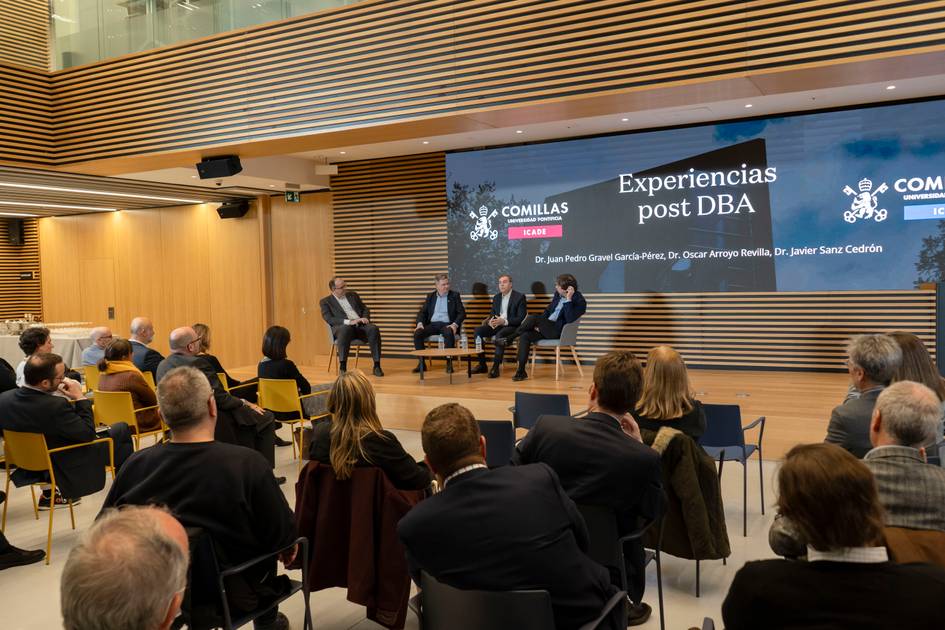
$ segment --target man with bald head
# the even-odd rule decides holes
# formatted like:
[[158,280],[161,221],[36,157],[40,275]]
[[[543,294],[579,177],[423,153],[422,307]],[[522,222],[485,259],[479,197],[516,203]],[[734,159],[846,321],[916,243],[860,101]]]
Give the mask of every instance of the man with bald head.
[[[187,535],[181,523],[165,509],[151,506],[128,506],[120,510],[105,510],[69,554],[61,579],[61,605],[65,630],[165,630],[171,627],[180,610],[186,585],[189,560],[189,545]],[[134,597],[129,596],[129,587],[133,588]]]
[[170,355],[161,361],[156,370],[156,382],[160,382],[166,373],[175,368],[187,366],[196,368],[205,375],[212,389],[220,417],[217,423],[215,437],[218,441],[241,445],[259,451],[274,468],[275,422],[273,415],[251,402],[232,395],[226,391],[213,367],[205,358],[197,355],[200,349],[200,338],[192,327],[181,327],[173,330],[169,338]]
[[129,339],[132,345],[133,352],[132,361],[137,368],[142,371],[150,371],[157,381],[157,367],[164,358],[160,353],[148,347],[156,334],[151,319],[144,317],[136,317],[132,320],[130,329],[131,335]]
[[81,362],[82,366],[95,366],[104,356],[104,351],[113,339],[112,331],[106,326],[93,328],[90,334],[90,338],[92,345],[84,349],[81,356]]
[[925,463],[925,448],[942,440],[942,407],[937,395],[925,385],[909,381],[902,381],[890,385],[879,394],[874,408],[870,425],[870,441],[873,447],[864,457],[864,462],[872,471],[875,477],[880,500],[885,510],[887,526],[932,530],[945,530],[945,469]]

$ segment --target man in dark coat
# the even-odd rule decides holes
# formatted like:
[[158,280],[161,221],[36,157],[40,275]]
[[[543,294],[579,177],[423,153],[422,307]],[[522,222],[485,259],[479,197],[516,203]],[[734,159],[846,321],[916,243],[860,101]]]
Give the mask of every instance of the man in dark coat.
[[[499,292],[493,296],[492,305],[489,320],[474,330],[474,336],[482,339],[493,338],[495,346],[495,352],[493,366],[489,374],[490,379],[498,377],[508,339],[513,336],[527,315],[527,300],[525,295],[512,289],[512,277],[508,274],[499,275],[498,284]],[[479,365],[474,369],[474,373],[485,373],[487,370],[485,353],[479,357]]]
[[370,311],[357,293],[346,290],[346,283],[343,278],[335,277],[328,282],[332,293],[320,301],[321,316],[331,328],[338,356],[339,370],[343,373],[347,368],[347,363],[351,342],[356,339],[367,342],[371,350],[374,366],[373,371],[374,375],[380,377],[384,375],[380,365],[381,355],[381,338],[379,328],[370,321]]
[[519,337],[518,358],[518,368],[512,380],[519,381],[528,378],[525,367],[533,343],[543,339],[559,339],[565,324],[574,322],[586,313],[587,303],[584,297],[577,289],[577,281],[572,274],[562,274],[556,277],[554,297],[542,315],[527,315],[515,334]]
[[[451,348],[456,346],[456,337],[465,318],[466,314],[460,294],[455,291],[450,290],[450,280],[447,274],[441,273],[435,275],[436,289],[427,295],[423,304],[416,317],[416,325],[414,335],[414,345],[416,350],[423,350],[426,338],[435,335],[443,335],[445,346]],[[451,361],[447,360],[447,370],[452,371]],[[420,363],[412,372],[418,372],[422,369]]]

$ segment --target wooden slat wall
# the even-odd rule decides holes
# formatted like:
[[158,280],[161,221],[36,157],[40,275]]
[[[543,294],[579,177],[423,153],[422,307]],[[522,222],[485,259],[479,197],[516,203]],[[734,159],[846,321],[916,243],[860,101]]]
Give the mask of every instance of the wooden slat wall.
[[[643,356],[653,345],[670,344],[680,350],[692,366],[756,369],[843,370],[844,345],[852,334],[897,330],[913,331],[935,351],[935,291],[919,291],[647,294],[585,294],[589,305],[579,337],[580,355],[590,362],[611,349],[627,349]],[[403,354],[412,349],[412,320],[424,297],[432,288],[434,274],[447,268],[445,156],[440,153],[342,164],[338,175],[332,178],[335,223],[336,269],[370,304],[376,322],[382,327],[386,354]],[[490,297],[466,294],[467,332],[488,313]],[[529,295],[530,312],[541,312],[551,297]],[[470,287],[453,287],[466,292]]]
[[0,3],[0,62],[7,62],[49,71],[49,0],[5,0]]
[[339,174],[332,177],[335,255],[335,272],[345,278],[349,287],[359,293],[371,310],[373,321],[382,329],[384,355],[403,354],[413,349],[412,340],[413,321],[424,295],[434,287],[433,275],[447,270],[445,159],[441,153],[339,164]]
[[199,41],[58,72],[52,75],[56,164],[294,136],[358,127],[691,83],[790,69],[945,50],[945,1],[784,0],[695,0],[688,2],[605,0],[378,0],[204,39]]
[[0,60],[0,162],[11,161],[33,165],[48,165],[54,161],[52,139],[51,86],[48,72],[8,64]]
[[[0,217],[0,319],[21,319],[25,313],[31,313],[41,318],[42,312],[39,241],[38,236],[38,223],[36,219],[24,219],[25,240],[23,245],[19,246],[10,245],[7,238],[8,221]],[[33,272],[33,280],[19,280],[20,272]]]

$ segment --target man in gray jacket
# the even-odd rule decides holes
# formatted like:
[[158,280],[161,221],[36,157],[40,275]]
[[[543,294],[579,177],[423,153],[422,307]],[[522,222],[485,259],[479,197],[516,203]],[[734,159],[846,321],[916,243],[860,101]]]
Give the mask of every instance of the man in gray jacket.
[[935,393],[925,385],[903,380],[888,387],[878,396],[870,427],[870,439],[874,448],[865,455],[864,462],[873,472],[880,498],[886,513],[886,526],[945,531],[945,469],[925,462],[925,447],[943,439],[940,432],[942,412],[941,404]]
[[872,447],[869,434],[873,410],[876,400],[883,388],[889,385],[902,359],[902,351],[893,338],[880,334],[854,336],[847,345],[848,358],[847,365],[852,384],[860,394],[858,398],[849,398],[833,409],[827,431],[825,441],[839,445],[861,459]]

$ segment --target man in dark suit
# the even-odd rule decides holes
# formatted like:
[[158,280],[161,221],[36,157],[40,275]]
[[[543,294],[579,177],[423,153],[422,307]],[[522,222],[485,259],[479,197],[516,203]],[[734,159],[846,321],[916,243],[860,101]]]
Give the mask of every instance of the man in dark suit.
[[337,349],[340,372],[345,372],[347,368],[347,359],[352,340],[356,339],[368,342],[371,351],[374,364],[373,375],[380,377],[385,376],[380,366],[381,352],[381,337],[378,327],[369,320],[370,311],[357,293],[346,291],[346,283],[343,278],[335,277],[328,282],[331,294],[320,301],[321,316],[331,328]]
[[[172,330],[169,340],[171,354],[157,366],[157,383],[172,369],[187,366],[196,368],[205,375],[210,384],[219,414],[219,420],[216,424],[216,440],[246,447],[258,451],[274,468],[275,429],[274,417],[252,402],[237,397],[226,391],[213,368],[207,360],[197,355],[200,339],[192,327],[182,327]],[[285,477],[279,477],[280,483],[284,483]]]
[[870,425],[874,407],[881,391],[890,383],[902,360],[902,350],[893,338],[881,334],[857,335],[851,339],[847,347],[847,365],[853,387],[858,392],[858,396],[849,398],[833,409],[824,442],[837,444],[861,459],[872,447],[870,440]]
[[[489,374],[490,379],[498,377],[506,346],[507,339],[514,334],[527,315],[527,300],[524,294],[512,289],[512,277],[508,274],[499,275],[498,283],[499,293],[493,296],[489,321],[475,329],[474,336],[482,339],[493,338],[495,345],[495,353],[493,366]],[[479,364],[472,372],[476,373],[485,373],[487,369],[485,355],[480,355]]]
[[[415,506],[398,524],[398,534],[406,549],[410,573],[419,584],[421,569],[442,583],[458,588],[497,591],[524,589],[542,589],[550,592],[556,629],[574,629],[594,619],[617,589],[611,585],[607,571],[587,556],[588,541],[585,523],[573,502],[565,494],[553,470],[543,464],[489,469],[485,465],[485,442],[470,411],[456,403],[439,406],[426,416],[422,429],[422,441],[427,463],[437,478],[443,490]],[[603,627],[614,629],[625,627],[624,608],[618,605]]]
[[[448,274],[441,273],[435,275],[436,290],[427,295],[423,304],[416,317],[416,324],[414,336],[414,343],[415,349],[420,350],[424,348],[424,340],[433,335],[443,335],[445,347],[456,347],[456,336],[466,316],[460,293],[450,290],[450,280]],[[447,360],[447,371],[452,371],[452,362]],[[418,372],[422,369],[419,362],[413,372]]]
[[130,330],[131,335],[129,339],[133,350],[132,361],[139,370],[151,372],[156,382],[158,365],[164,358],[160,353],[148,347],[156,334],[151,320],[145,317],[137,317],[132,320]]
[[532,344],[541,339],[559,339],[565,324],[575,321],[586,313],[587,303],[583,296],[577,289],[577,281],[572,274],[561,274],[556,279],[554,296],[550,304],[541,315],[530,315],[526,317],[515,334],[519,336],[518,357],[518,368],[512,380],[519,381],[528,378],[525,368]]
[[[25,386],[0,394],[0,429],[43,434],[50,449],[82,443],[106,436],[113,438],[116,467],[120,467],[133,451],[130,428],[124,423],[116,423],[100,436],[96,434],[91,401],[84,398],[79,383],[65,378],[65,367],[60,356],[53,354],[35,354],[28,359],[24,369]],[[59,492],[54,500],[47,489],[40,501],[40,507],[48,508],[53,499],[57,505],[97,492],[104,487],[108,452],[107,445],[103,444],[56,453],[51,456]],[[48,482],[47,474],[18,469],[12,476],[17,485]]]
[[[589,413],[581,419],[563,416],[541,416],[534,427],[515,449],[513,464],[547,463],[557,473],[568,496],[578,504],[607,507],[616,511],[621,536],[638,529],[641,519],[657,519],[665,509],[660,458],[657,452],[642,443],[639,428],[629,413],[635,406],[642,388],[643,374],[642,367],[631,352],[621,351],[608,353],[597,361],[590,390]],[[634,603],[628,618],[629,625],[638,625],[645,622],[652,610],[642,600],[645,584],[645,558],[642,543],[634,541],[626,546],[628,594]]]

